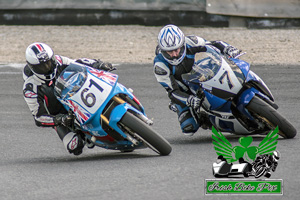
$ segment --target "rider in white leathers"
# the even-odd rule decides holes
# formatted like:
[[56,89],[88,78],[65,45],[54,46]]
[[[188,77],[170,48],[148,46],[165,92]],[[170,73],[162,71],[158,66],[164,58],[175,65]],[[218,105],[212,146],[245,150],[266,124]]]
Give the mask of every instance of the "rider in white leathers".
[[63,70],[72,62],[76,62],[90,66],[94,68],[108,71],[114,69],[110,63],[106,63],[99,60],[82,58],[82,59],[75,60],[59,55],[55,55],[52,49],[47,44],[41,43],[33,43],[28,46],[25,53],[27,65],[24,67],[23,74],[24,83],[23,88],[23,96],[33,116],[37,126],[46,127],[53,127],[56,131],[69,153],[76,155],[81,154],[84,146],[84,142],[80,136],[70,131],[68,127],[73,120],[62,105],[56,98],[54,94],[54,87],[56,79]]

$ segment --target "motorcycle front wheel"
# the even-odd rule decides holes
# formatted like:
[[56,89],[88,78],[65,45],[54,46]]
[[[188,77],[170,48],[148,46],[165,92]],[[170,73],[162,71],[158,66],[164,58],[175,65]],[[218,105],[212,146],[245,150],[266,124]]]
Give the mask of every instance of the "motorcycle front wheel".
[[261,166],[263,165],[259,166],[256,168],[255,177],[256,178],[258,178],[264,175],[266,171],[266,170],[265,166]]
[[271,125],[275,130],[276,126],[278,126],[280,135],[285,138],[293,138],[296,136],[297,132],[293,125],[275,109],[267,103],[255,95],[249,104],[248,103],[247,109],[251,112],[258,114],[265,121]]
[[136,116],[131,113],[128,112],[127,111],[121,120],[121,123],[128,128],[137,135],[139,139],[140,139],[150,148],[161,155],[168,155],[170,154],[172,150],[171,146],[168,141],[157,133],[148,125]]

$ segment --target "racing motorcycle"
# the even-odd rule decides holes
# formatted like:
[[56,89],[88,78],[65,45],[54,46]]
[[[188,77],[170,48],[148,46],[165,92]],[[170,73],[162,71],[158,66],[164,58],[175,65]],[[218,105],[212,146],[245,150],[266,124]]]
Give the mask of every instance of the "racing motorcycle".
[[274,151],[272,155],[268,154],[259,155],[252,164],[252,171],[250,174],[255,176],[255,178],[258,178],[262,176],[269,178],[271,177],[271,172],[275,172],[276,169],[278,165],[278,161],[280,157],[280,153],[278,151]]
[[208,47],[207,57],[196,62],[195,63],[191,72],[182,75],[183,81],[195,95],[202,99],[201,111],[197,112],[193,111],[199,121],[199,113],[208,118],[208,122],[212,124],[217,129],[223,132],[228,132],[236,134],[248,135],[253,134],[265,134],[279,126],[279,135],[285,138],[294,138],[297,132],[291,123],[277,111],[278,107],[270,90],[261,78],[250,69],[250,64],[240,59],[241,54],[234,58],[224,56],[216,49],[212,47]]
[[169,155],[172,149],[168,141],[156,132],[150,127],[153,123],[146,115],[143,106],[131,91],[118,82],[118,75],[108,72],[96,69],[76,63],[72,63],[60,74],[55,84],[55,94],[57,98],[64,106],[69,113],[69,115],[74,117],[74,122],[70,128],[74,132],[80,134],[84,139],[88,146],[98,146],[106,149],[119,150],[123,152],[130,152],[136,149],[149,147],[160,155]]

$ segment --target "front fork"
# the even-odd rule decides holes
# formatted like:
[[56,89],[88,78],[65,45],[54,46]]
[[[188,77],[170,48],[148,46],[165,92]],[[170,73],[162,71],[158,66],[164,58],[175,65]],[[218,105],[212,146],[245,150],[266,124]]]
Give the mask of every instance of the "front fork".
[[[111,114],[111,120],[110,120],[105,116],[102,114],[100,115],[101,119],[106,125],[115,130],[125,138],[126,138],[135,145],[138,145],[139,143],[137,140],[128,134],[125,133],[119,128],[118,123],[126,112],[129,110],[132,110],[136,115],[138,117],[144,122],[149,125],[153,125],[153,121],[149,119],[142,113],[141,113],[121,98],[117,96],[115,96],[111,99],[114,101],[118,103],[120,105],[117,105],[114,109]],[[93,143],[94,141],[95,143],[96,139],[93,135],[92,140]]]

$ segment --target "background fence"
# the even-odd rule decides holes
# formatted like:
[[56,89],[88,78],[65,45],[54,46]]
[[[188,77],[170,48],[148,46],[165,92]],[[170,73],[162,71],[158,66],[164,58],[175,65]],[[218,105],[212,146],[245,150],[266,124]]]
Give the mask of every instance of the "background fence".
[[300,0],[197,0],[101,0],[0,0],[0,24],[17,25],[66,25],[94,25],[117,24],[161,25],[171,23],[179,25],[224,27],[229,26],[264,27],[300,27]]

